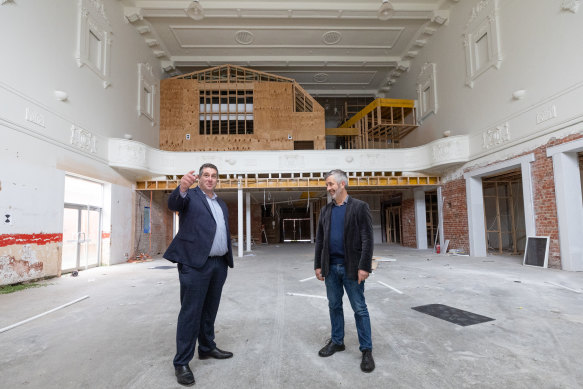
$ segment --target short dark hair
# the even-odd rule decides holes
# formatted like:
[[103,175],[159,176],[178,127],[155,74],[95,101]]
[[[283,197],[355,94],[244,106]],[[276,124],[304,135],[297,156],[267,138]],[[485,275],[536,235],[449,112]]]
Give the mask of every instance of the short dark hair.
[[199,171],[199,175],[202,175],[202,172],[204,168],[210,168],[214,169],[217,173],[217,177],[219,173],[218,170],[218,168],[213,164],[209,163],[205,163],[200,167]]
[[334,178],[337,183],[344,182],[347,189],[348,185],[348,178],[346,173],[342,170],[338,169],[335,169],[325,174],[324,180],[331,176],[334,176]]

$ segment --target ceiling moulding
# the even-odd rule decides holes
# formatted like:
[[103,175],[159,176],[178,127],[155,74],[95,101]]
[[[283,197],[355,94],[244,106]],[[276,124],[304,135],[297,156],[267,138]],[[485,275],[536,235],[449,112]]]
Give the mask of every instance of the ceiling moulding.
[[433,17],[432,15],[431,21],[440,25],[448,25],[449,23],[449,18],[450,12],[446,10],[437,10],[433,12]]
[[143,20],[143,16],[141,13],[141,8],[125,7],[124,10],[124,14],[126,23],[134,23],[138,21]]
[[[380,2],[363,5],[357,2],[342,5],[343,9],[339,9],[339,4],[333,3],[327,7],[315,8],[312,3],[290,3],[276,3],[264,2],[252,7],[237,7],[235,2],[208,2],[204,2],[204,18],[269,18],[320,19],[378,19],[378,11]],[[436,11],[434,4],[399,4],[395,5],[394,19],[409,18],[423,20],[432,20]],[[142,6],[141,11],[142,16],[146,18],[159,18],[186,17],[184,2],[171,2],[165,7],[153,7]]]

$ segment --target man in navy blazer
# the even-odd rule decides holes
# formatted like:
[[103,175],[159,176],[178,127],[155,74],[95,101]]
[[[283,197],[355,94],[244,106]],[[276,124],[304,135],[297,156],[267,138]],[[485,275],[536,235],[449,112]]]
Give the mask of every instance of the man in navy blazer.
[[[173,362],[178,383],[185,386],[192,386],[195,382],[194,376],[189,366],[194,354],[197,338],[199,343],[198,347],[199,359],[211,358],[224,359],[234,356],[231,352],[220,350],[215,343],[214,324],[220,301],[223,286],[227,276],[228,267],[233,267],[233,259],[228,218],[228,210],[225,202],[214,193],[218,180],[218,170],[215,165],[207,163],[202,165],[197,175],[193,175],[194,171],[189,172],[181,178],[179,186],[171,194],[168,200],[168,209],[179,212],[179,231],[164,254],[164,258],[176,263],[179,273],[181,308],[178,318],[176,339],[177,349]],[[198,180],[198,187],[189,189]]]

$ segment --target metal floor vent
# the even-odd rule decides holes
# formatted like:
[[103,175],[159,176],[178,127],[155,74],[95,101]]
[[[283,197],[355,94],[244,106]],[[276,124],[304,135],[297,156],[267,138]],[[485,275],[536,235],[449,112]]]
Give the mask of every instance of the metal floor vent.
[[411,308],[415,310],[461,326],[468,326],[481,323],[495,320],[495,319],[480,315],[441,304],[430,304]]

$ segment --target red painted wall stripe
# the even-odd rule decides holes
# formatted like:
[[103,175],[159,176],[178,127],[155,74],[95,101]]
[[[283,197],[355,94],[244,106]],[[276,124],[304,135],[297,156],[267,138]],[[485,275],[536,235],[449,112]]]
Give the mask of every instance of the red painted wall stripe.
[[63,233],[53,234],[44,234],[40,233],[38,234],[10,234],[0,235],[0,247],[15,245],[31,244],[42,245],[53,243],[62,242],[63,238]]

